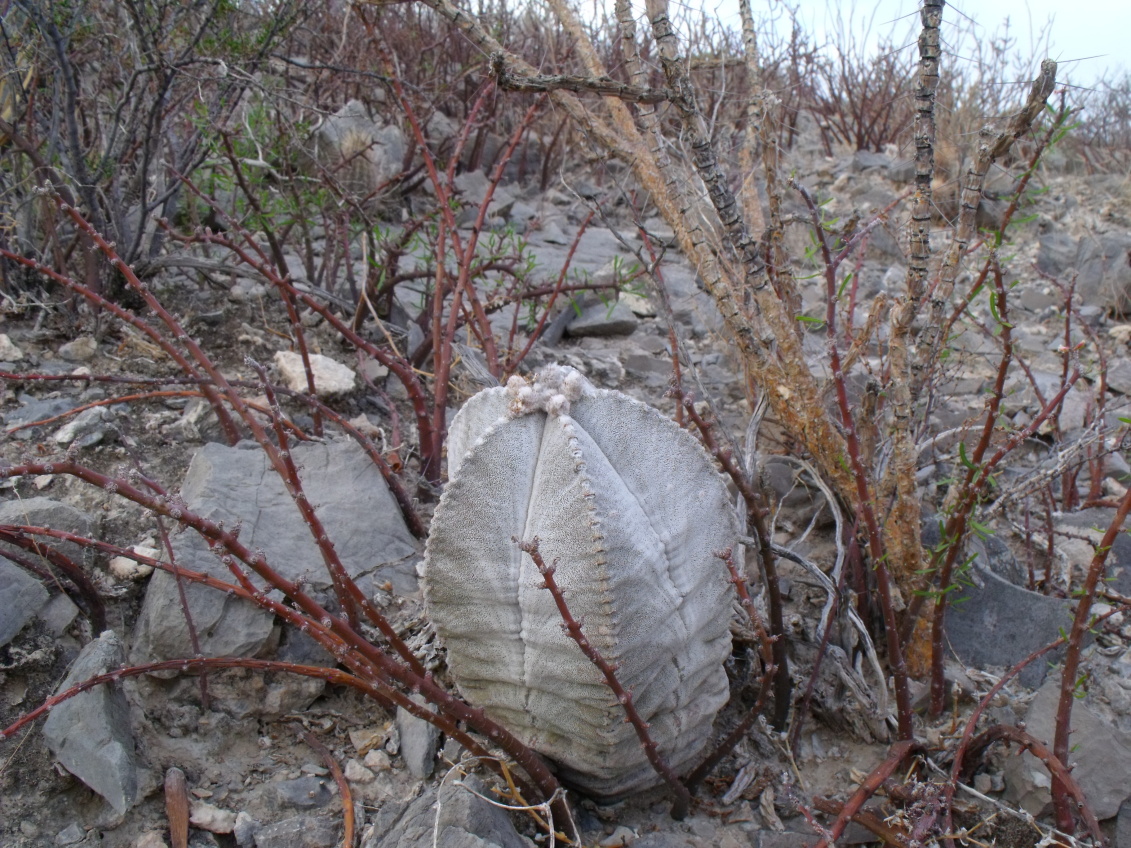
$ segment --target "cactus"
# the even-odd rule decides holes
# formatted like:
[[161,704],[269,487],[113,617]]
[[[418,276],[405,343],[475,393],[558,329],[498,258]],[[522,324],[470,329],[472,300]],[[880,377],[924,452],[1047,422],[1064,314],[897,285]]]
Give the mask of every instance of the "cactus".
[[449,483],[433,518],[422,574],[427,611],[447,652],[450,672],[463,697],[556,764],[562,781],[597,798],[612,800],[659,783],[620,704],[601,675],[564,631],[554,600],[529,556],[515,542],[539,537],[541,551],[590,643],[615,667],[664,758],[676,773],[687,771],[709,738],[713,718],[729,698],[724,663],[729,653],[732,589],[714,552],[732,546],[738,527],[725,485],[697,441],[656,410],[615,391],[595,389],[574,369],[552,366],[540,372],[532,386],[520,377],[473,396],[453,419],[448,439]]

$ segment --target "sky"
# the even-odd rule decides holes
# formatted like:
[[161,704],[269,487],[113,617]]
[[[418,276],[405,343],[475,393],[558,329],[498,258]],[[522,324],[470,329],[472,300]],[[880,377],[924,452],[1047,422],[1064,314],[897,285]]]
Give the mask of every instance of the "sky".
[[[1126,0],[1029,0],[1025,2],[990,3],[985,0],[955,0],[943,9],[943,40],[961,55],[964,47],[954,40],[956,26],[971,29],[982,39],[991,38],[1009,16],[1011,34],[1017,37],[1017,50],[1034,56],[1036,43],[1044,53],[1043,29],[1049,44],[1048,56],[1061,63],[1057,78],[1064,79],[1067,73],[1075,84],[1090,86],[1106,72],[1112,81],[1131,69],[1131,3]],[[838,17],[851,23],[853,31],[862,37],[871,18],[870,42],[877,45],[882,34],[898,45],[914,43],[919,30],[918,0],[881,0],[841,3],[823,0],[794,0],[805,29],[815,36],[829,38]],[[717,12],[720,18],[738,27],[738,0],[672,0],[673,5],[690,3]],[[772,4],[763,0],[751,0],[755,16],[769,14]]]

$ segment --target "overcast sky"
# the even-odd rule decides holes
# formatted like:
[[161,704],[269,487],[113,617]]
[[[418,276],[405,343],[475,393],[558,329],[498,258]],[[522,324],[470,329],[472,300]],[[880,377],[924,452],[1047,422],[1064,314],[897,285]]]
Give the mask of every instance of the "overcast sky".
[[[1131,40],[1131,0],[1029,0],[1025,2],[990,3],[983,0],[955,0],[944,8],[943,39],[950,40],[955,52],[961,52],[961,45],[954,45],[954,26],[972,27],[984,40],[998,32],[1006,17],[1010,17],[1010,32],[1018,38],[1017,50],[1032,55],[1045,27],[1050,44],[1049,56],[1062,64],[1058,77],[1063,80],[1068,73],[1076,84],[1089,85],[1108,71],[1110,79],[1131,68],[1128,44]],[[871,17],[873,42],[887,35],[897,44],[913,43],[918,33],[918,2],[914,0],[885,0],[838,3],[821,0],[798,0],[799,15],[812,35],[827,38],[838,17],[853,21],[853,30],[862,33]],[[737,0],[672,0],[673,4],[701,4],[704,9],[717,9],[720,17],[738,25]],[[755,16],[769,14],[773,5],[763,0],[752,0]],[[1042,51],[1046,42],[1039,40]]]

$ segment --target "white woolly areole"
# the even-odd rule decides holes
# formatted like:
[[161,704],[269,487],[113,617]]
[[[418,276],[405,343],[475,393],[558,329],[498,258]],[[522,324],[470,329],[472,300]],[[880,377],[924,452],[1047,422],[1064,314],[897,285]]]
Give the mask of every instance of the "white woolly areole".
[[578,370],[567,366],[551,365],[539,370],[531,384],[517,374],[509,379],[505,389],[507,400],[507,416],[512,419],[536,412],[544,412],[550,416],[557,417],[568,415],[572,403],[587,394],[591,394],[596,390]]

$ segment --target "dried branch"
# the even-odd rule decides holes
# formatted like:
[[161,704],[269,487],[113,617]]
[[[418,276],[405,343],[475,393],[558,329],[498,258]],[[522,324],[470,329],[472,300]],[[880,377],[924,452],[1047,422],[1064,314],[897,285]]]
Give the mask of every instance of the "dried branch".
[[548,92],[562,90],[577,94],[592,93],[629,102],[655,104],[670,100],[672,95],[668,90],[628,85],[606,76],[590,77],[575,75],[526,75],[517,73],[509,68],[506,54],[498,52],[490,56],[490,71],[501,89],[518,92]]

